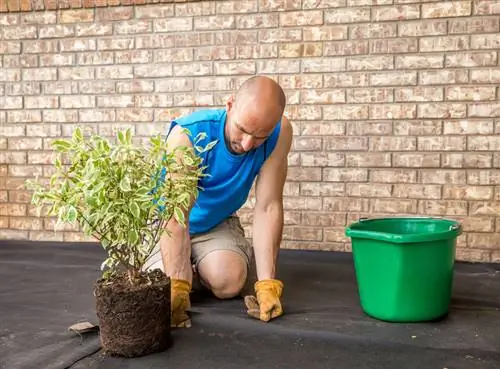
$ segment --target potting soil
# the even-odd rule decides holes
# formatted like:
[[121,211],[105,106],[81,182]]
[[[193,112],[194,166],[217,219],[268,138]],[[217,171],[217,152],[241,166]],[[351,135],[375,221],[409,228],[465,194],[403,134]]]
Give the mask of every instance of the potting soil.
[[98,331],[79,334],[67,329],[74,323],[87,321],[97,323],[93,285],[100,275],[99,267],[105,252],[96,244],[0,241],[0,368],[17,369],[45,368],[99,369],[208,368],[324,368],[415,369],[419,368],[482,369],[500,368],[500,264],[456,264],[451,312],[443,321],[409,324],[386,323],[366,316],[360,308],[351,253],[285,250],[280,254],[279,277],[284,283],[283,306],[286,314],[268,324],[248,317],[242,299],[219,301],[207,295],[192,295],[192,328],[172,330],[173,345],[164,352],[133,359],[110,357],[101,352]]

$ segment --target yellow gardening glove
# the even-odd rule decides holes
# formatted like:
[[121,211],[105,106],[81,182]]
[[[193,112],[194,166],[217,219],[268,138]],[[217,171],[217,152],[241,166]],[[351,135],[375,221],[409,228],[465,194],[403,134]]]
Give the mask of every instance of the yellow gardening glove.
[[191,327],[191,322],[189,317],[187,311],[191,307],[189,295],[191,289],[191,285],[188,281],[179,279],[171,279],[171,327],[183,327],[187,328]]
[[283,314],[283,311],[280,299],[283,289],[283,283],[280,281],[275,279],[259,280],[254,285],[256,296],[245,296],[245,304],[247,308],[247,313],[252,317],[267,322]]

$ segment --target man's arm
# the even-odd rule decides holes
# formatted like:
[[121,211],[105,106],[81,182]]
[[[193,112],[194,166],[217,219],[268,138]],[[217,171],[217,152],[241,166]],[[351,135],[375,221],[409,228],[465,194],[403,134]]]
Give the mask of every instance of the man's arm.
[[293,132],[291,124],[283,115],[280,134],[275,149],[262,168],[256,183],[256,201],[253,226],[253,244],[256,261],[257,271],[257,275],[259,280],[275,278],[277,254],[281,243],[283,224],[283,190],[287,174],[288,162],[287,158],[291,147]]
[[[191,250],[188,221],[189,213],[194,199],[191,199],[190,205],[187,211],[184,211],[184,216],[186,220],[186,227],[180,224],[173,218],[167,223],[166,227],[170,235],[165,232],[160,239],[160,245],[164,268],[167,275],[174,279],[187,280],[190,284],[192,280],[192,270],[190,260]],[[172,151],[181,146],[193,147],[187,134],[183,132],[181,126],[177,126],[172,129],[167,140],[168,150]],[[177,160],[181,161],[182,153],[180,150],[177,156]]]

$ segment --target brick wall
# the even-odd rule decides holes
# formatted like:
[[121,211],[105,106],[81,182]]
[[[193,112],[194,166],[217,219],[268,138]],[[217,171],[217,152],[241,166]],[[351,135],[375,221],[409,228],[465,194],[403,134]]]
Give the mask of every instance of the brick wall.
[[[62,233],[53,233],[53,220],[36,218],[29,202],[30,194],[18,187],[33,174],[51,175],[49,141],[55,137],[68,136],[77,125],[108,136],[119,128],[132,127],[142,138],[164,129],[169,119],[202,106],[218,107],[249,75],[260,74],[272,76],[285,88],[289,100],[286,112],[296,128],[285,192],[286,222],[283,247],[350,251],[350,245],[344,235],[344,226],[360,217],[405,214],[446,216],[461,220],[467,233],[459,239],[458,259],[500,261],[500,59],[500,5],[499,1],[357,0],[278,0],[202,1],[148,5],[99,7],[121,1],[0,1],[0,238],[43,240],[80,240],[80,230],[69,227]],[[251,200],[241,214],[246,225],[251,221]]]

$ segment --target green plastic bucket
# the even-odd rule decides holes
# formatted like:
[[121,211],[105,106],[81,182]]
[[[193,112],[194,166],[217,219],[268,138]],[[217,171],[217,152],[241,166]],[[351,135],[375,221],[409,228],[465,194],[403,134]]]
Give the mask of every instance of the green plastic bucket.
[[374,318],[385,321],[398,322],[414,322],[435,320],[448,314],[452,291],[456,244],[456,239],[463,232],[460,223],[449,219],[426,217],[389,217],[385,218],[361,219],[347,227],[345,233],[351,240],[355,270],[361,306],[365,313]]

